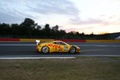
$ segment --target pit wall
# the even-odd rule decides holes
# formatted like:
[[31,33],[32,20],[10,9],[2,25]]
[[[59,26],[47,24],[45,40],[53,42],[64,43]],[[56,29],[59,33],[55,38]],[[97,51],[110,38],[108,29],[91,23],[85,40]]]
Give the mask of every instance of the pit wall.
[[86,40],[72,39],[32,39],[18,38],[0,38],[0,42],[35,42],[36,40],[40,40],[42,42],[47,42],[56,40],[60,40],[66,42],[120,42],[120,40]]
[[0,38],[0,42],[5,41],[14,41],[19,42],[21,40],[18,38]]

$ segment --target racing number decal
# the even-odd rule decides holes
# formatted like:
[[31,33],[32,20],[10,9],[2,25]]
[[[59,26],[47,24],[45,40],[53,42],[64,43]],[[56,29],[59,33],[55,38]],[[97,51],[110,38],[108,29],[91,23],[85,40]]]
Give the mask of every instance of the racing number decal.
[[68,48],[65,44],[64,46],[64,49],[65,51],[69,49]]

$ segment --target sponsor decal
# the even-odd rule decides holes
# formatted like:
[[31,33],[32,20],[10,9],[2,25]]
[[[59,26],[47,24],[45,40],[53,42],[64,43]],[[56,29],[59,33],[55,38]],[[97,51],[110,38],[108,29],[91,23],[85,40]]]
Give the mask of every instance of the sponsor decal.
[[54,44],[48,44],[48,46],[55,48],[61,48],[61,46]]

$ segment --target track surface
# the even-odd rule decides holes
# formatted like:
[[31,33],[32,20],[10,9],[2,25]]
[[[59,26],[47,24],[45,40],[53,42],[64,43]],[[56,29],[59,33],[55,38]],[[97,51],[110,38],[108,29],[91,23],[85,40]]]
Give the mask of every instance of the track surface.
[[69,57],[84,56],[120,56],[120,43],[104,43],[106,42],[102,43],[79,43],[81,42],[77,43],[70,43],[68,44],[73,44],[79,46],[81,48],[81,52],[80,54],[76,53],[78,54],[62,53],[57,53],[41,54],[36,52],[36,43],[32,43],[18,42],[0,42],[0,57],[5,57],[7,56],[12,57],[16,56],[14,57]]

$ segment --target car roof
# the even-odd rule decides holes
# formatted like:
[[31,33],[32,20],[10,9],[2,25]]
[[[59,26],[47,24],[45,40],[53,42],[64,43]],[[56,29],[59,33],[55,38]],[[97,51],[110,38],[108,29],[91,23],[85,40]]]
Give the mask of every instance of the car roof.
[[52,42],[62,42],[64,41],[57,40],[55,41]]

